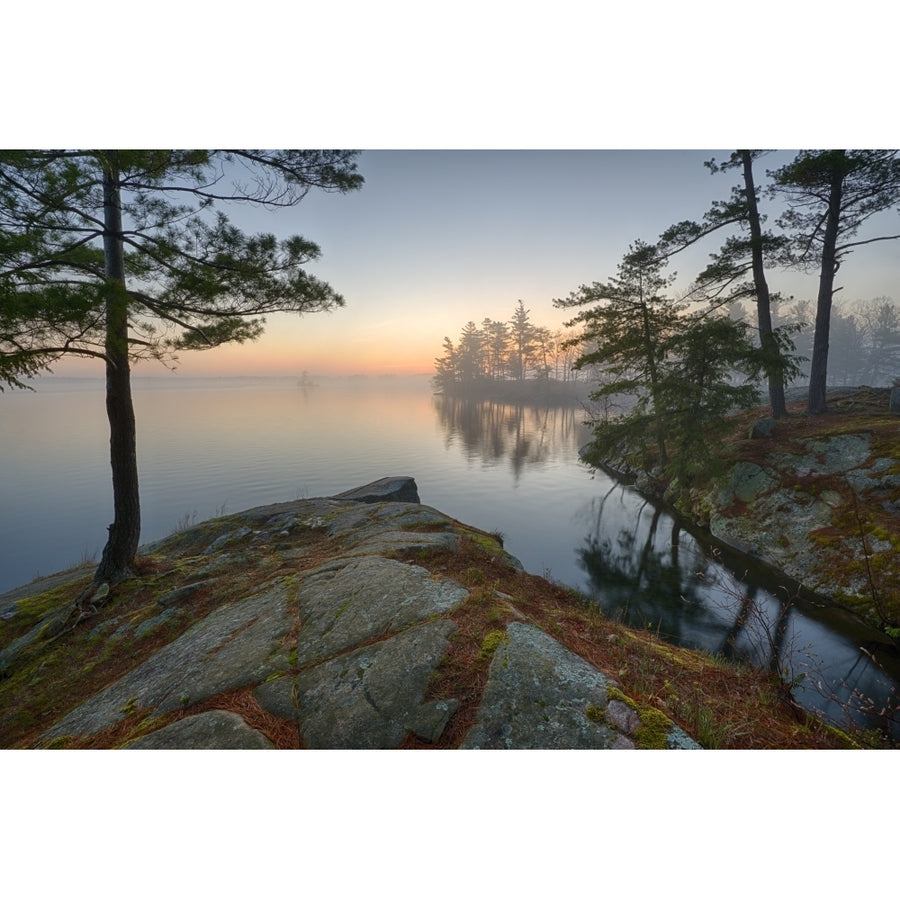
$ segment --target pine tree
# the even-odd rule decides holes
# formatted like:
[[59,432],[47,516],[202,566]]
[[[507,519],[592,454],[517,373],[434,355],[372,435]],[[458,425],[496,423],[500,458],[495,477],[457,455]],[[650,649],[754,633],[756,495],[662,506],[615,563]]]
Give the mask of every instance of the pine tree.
[[659,248],[637,240],[618,266],[618,274],[607,282],[583,286],[567,298],[552,301],[557,308],[578,308],[582,310],[566,326],[583,326],[583,343],[595,348],[582,354],[574,364],[577,369],[591,364],[602,368],[611,378],[590,395],[595,401],[621,393],[635,398],[633,410],[611,428],[604,424],[595,428],[595,445],[602,454],[620,440],[630,443],[650,437],[655,445],[660,463],[665,466],[668,461],[665,437],[663,378],[663,365],[672,335],[677,331],[679,314],[685,306],[664,294],[674,278],[661,275],[666,261],[660,257]]
[[774,180],[773,191],[787,201],[790,209],[780,217],[779,224],[791,234],[794,265],[819,271],[819,282],[809,384],[808,411],[811,416],[827,412],[826,395],[827,372],[833,296],[842,288],[835,286],[835,276],[852,249],[877,241],[899,239],[900,233],[853,241],[861,225],[874,215],[897,206],[900,201],[900,161],[897,150],[825,150],[821,151],[802,151],[793,162],[769,174]]
[[529,316],[530,311],[525,309],[521,298],[518,302],[509,324],[510,334],[510,344],[509,369],[513,378],[519,381],[524,381],[527,375],[528,368],[531,362],[534,349],[534,329]]
[[251,340],[262,334],[264,315],[275,312],[310,313],[344,305],[343,297],[303,268],[321,254],[316,244],[297,235],[280,241],[270,234],[248,235],[233,226],[217,207],[227,200],[278,209],[297,205],[313,188],[344,192],[359,188],[364,180],[356,172],[355,151],[58,150],[34,151],[0,152],[0,379],[11,386],[24,387],[23,378],[48,369],[66,354],[94,358],[105,362],[115,518],[95,579],[115,583],[130,574],[141,534],[135,423],[130,381],[130,364],[141,357],[173,362],[181,351]]
[[491,379],[496,381],[504,379],[507,363],[507,355],[510,338],[509,327],[504,321],[494,321],[489,318],[485,318],[482,323],[488,374]]
[[458,372],[457,353],[452,341],[449,337],[445,337],[443,343],[444,354],[434,360],[436,374],[432,380],[433,386],[442,393],[450,393],[459,380]]
[[485,366],[484,335],[473,321],[469,321],[463,328],[457,346],[456,355],[458,376],[461,383],[465,386],[470,386],[474,383],[483,379]]
[[712,256],[713,261],[696,279],[697,289],[705,293],[713,305],[729,305],[749,297],[755,298],[757,324],[761,351],[758,358],[767,375],[772,415],[777,418],[786,415],[785,385],[798,374],[797,362],[792,353],[791,330],[773,328],[772,304],[781,297],[770,292],[766,272],[766,260],[783,260],[786,238],[763,229],[764,218],[758,209],[758,193],[752,165],[765,152],[756,150],[736,150],[725,163],[717,164],[714,159],[704,164],[714,173],[737,169],[741,171],[742,183],[733,187],[728,201],[716,201],[700,223],[687,221],[671,227],[661,237],[661,246],[667,258],[724,227],[739,226],[740,232],[727,238],[720,250]]
[[709,472],[714,465],[717,441],[730,427],[728,415],[739,409],[748,408],[758,403],[757,381],[761,373],[760,350],[750,341],[748,324],[721,314],[700,313],[684,318],[669,342],[661,393],[664,400],[665,432],[673,449],[671,469],[685,481],[699,472]]

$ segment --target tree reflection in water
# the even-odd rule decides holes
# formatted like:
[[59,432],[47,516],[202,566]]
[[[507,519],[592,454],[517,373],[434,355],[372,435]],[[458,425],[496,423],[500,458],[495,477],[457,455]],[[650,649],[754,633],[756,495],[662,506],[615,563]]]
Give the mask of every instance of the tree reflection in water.
[[479,459],[487,465],[495,465],[508,458],[516,483],[526,467],[542,466],[557,458],[580,436],[586,441],[588,433],[583,424],[586,414],[580,408],[535,404],[514,404],[495,401],[435,395],[435,408],[445,439],[445,449],[458,442],[469,460]]
[[709,559],[682,546],[680,525],[646,500],[628,493],[623,487],[614,483],[605,496],[596,501],[594,527],[585,539],[585,546],[578,550],[579,563],[590,578],[592,594],[607,616],[633,626],[651,630],[665,640],[684,646],[706,649],[722,644],[720,636],[726,627],[722,612],[715,605],[704,602],[712,581]]
[[892,660],[882,652],[880,665],[864,647],[861,628],[853,637],[836,632],[810,614],[817,613],[799,598],[796,587],[780,586],[761,573],[739,568],[738,554],[726,564],[722,554],[686,531],[676,519],[623,485],[613,482],[604,495],[590,503],[590,529],[577,553],[579,563],[590,579],[590,594],[608,616],[634,627],[646,628],[670,643],[699,649],[768,670],[793,687],[798,702],[844,724],[850,721],[900,736],[895,664],[888,674],[882,666]]

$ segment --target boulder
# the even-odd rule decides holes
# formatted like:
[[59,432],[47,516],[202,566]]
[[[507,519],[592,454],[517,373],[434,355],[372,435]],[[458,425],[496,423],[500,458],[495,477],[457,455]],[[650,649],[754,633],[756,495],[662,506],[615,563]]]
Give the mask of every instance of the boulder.
[[[608,677],[542,630],[529,624],[514,622],[509,625],[492,658],[488,681],[472,727],[461,744],[462,749],[634,749],[640,741],[641,717],[636,710],[610,693],[619,689]],[[699,749],[699,744],[666,719],[660,738],[671,749]]]
[[771,436],[776,426],[776,419],[769,417],[756,420],[749,429],[749,435],[750,439],[763,439]]
[[761,495],[773,489],[778,483],[777,476],[769,469],[764,469],[752,462],[739,462],[732,469],[729,481],[726,485],[720,499],[722,506],[727,506],[736,501],[747,503],[754,501]]
[[377,503],[389,501],[412,503],[420,503],[416,482],[413,477],[405,476],[386,477],[357,488],[336,495],[333,499],[344,500],[350,500],[367,503]]

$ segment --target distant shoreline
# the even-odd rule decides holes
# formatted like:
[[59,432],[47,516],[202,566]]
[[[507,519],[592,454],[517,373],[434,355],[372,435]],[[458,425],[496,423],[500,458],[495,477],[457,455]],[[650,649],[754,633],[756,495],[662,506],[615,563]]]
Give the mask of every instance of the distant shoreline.
[[492,381],[478,382],[468,385],[455,385],[449,390],[445,389],[434,391],[438,395],[453,399],[521,403],[548,403],[578,406],[585,406],[589,401],[589,395],[592,388],[588,382],[566,382],[538,380],[522,381]]

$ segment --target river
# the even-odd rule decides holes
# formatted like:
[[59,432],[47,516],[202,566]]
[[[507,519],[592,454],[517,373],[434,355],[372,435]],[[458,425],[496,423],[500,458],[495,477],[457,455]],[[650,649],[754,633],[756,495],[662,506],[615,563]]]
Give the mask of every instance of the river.
[[[630,488],[581,464],[577,450],[590,438],[580,409],[455,400],[432,395],[427,379],[333,379],[302,389],[296,379],[134,377],[144,541],[151,541],[192,522],[266,503],[334,494],[387,475],[414,475],[422,502],[487,531],[502,532],[506,548],[532,572],[577,588],[610,616],[655,631],[665,640],[755,662],[794,680],[799,701],[840,723],[851,713],[857,723],[877,728],[892,716],[894,738],[900,737],[896,699],[900,664],[874,633],[859,628],[851,618],[818,607],[773,573],[714,544]],[[46,378],[36,381],[37,391],[0,393],[0,450],[4,464],[0,493],[0,592],[100,554],[111,515],[111,493],[102,380]]]

